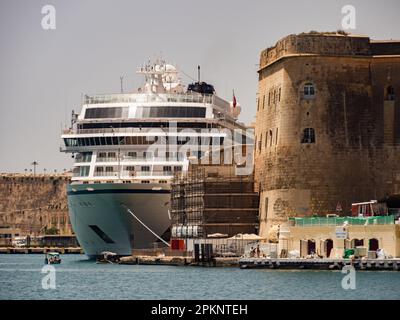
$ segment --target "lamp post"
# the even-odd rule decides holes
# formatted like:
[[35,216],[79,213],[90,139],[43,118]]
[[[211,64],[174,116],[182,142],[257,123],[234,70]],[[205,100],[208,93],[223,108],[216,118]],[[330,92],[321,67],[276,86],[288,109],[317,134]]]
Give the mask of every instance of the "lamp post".
[[35,177],[36,174],[36,166],[37,166],[40,164],[36,161],[32,162],[31,165],[33,165],[33,173]]

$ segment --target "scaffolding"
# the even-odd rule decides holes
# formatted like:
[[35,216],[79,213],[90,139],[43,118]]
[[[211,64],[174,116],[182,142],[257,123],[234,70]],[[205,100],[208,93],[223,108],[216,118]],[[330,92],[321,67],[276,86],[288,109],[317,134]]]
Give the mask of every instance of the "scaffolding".
[[254,190],[253,176],[239,176],[235,174],[234,166],[226,165],[193,165],[186,173],[180,173],[176,175],[171,186],[171,215],[173,232],[172,237],[179,238],[186,237],[203,238],[210,234],[221,233],[230,236],[240,233],[254,233],[258,227],[258,213],[259,199],[258,195]]
[[[202,219],[204,210],[204,201],[203,197],[205,192],[205,174],[204,170],[191,170],[185,173],[179,173],[175,174],[174,180],[171,186],[171,215],[172,225],[179,226],[187,226],[191,225],[200,227],[202,223]],[[202,229],[198,228],[198,233],[200,237],[202,234]]]

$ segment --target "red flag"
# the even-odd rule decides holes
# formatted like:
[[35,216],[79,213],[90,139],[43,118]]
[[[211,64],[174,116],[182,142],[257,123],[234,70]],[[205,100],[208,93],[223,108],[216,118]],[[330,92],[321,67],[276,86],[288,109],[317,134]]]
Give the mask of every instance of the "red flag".
[[236,98],[234,93],[234,89],[233,92],[233,108],[235,108],[237,104]]

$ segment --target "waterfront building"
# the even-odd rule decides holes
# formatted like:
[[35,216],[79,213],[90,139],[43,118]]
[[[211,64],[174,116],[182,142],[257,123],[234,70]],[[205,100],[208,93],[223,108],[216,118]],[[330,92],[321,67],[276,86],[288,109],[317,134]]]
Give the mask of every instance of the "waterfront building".
[[280,227],[278,251],[282,257],[282,253],[286,257],[289,252],[293,251],[297,251],[302,258],[314,255],[324,258],[343,258],[346,249],[350,249],[354,250],[356,256],[370,258],[376,258],[378,250],[383,250],[385,257],[400,258],[400,224],[396,223],[393,216],[376,216],[374,217],[315,217],[291,218],[288,224]]

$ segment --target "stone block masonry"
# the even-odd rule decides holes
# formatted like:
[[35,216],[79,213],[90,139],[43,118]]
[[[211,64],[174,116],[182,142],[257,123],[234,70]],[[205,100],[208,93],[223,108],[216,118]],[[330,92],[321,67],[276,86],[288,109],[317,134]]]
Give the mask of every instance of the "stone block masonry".
[[57,233],[61,235],[72,235],[71,225],[69,220],[66,193],[66,187],[71,179],[67,174],[53,175],[48,174],[44,175],[20,174],[6,174],[0,174],[0,227],[9,227],[19,229],[20,235],[30,235],[34,236],[52,233]]
[[271,226],[284,223],[290,217],[297,216],[324,215],[336,212],[336,207],[339,202],[344,216],[349,214],[351,203],[380,199],[400,191],[400,41],[372,41],[368,37],[331,33],[313,33],[286,36],[274,46],[263,51],[260,57],[259,84],[257,102],[255,160],[255,181],[260,192],[260,234],[266,236]]

